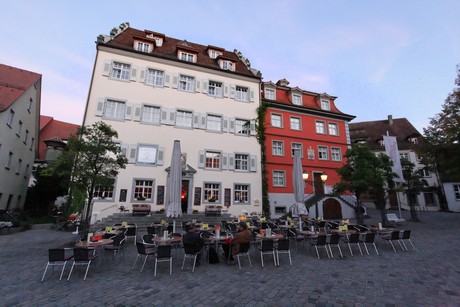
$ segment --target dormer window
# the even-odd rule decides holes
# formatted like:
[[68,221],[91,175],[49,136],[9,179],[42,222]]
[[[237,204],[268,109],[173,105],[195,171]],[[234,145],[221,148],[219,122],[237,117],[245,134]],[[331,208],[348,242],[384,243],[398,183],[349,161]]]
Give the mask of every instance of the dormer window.
[[215,50],[210,49],[208,52],[208,56],[209,54],[210,58],[215,59],[219,56],[223,55],[221,54],[223,53]]
[[179,59],[183,61],[194,63],[195,61],[195,55],[193,54],[181,51],[180,53],[179,51]]
[[292,103],[295,105],[302,105],[302,96],[298,94],[292,94]]
[[414,144],[418,144],[418,138],[414,137],[410,138],[409,137],[409,141]]
[[231,71],[235,70],[233,68],[233,63],[230,61],[222,61],[222,69],[227,70],[231,70]]
[[322,97],[320,101],[321,103],[321,109],[325,110],[330,111],[330,103],[329,99],[323,98]]
[[380,146],[383,147],[385,146],[385,143],[383,139],[382,139],[378,141]]
[[137,50],[139,51],[148,53],[150,48],[149,44],[141,42],[138,42],[137,46]]
[[275,89],[271,88],[265,88],[264,93],[264,95],[266,99],[275,100],[276,98],[275,93]]

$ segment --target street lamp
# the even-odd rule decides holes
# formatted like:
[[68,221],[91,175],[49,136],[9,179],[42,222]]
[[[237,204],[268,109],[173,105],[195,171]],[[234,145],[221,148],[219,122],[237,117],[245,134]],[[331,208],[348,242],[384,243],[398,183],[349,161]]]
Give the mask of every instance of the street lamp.
[[[308,172],[304,171],[302,175],[304,182],[311,184],[314,188],[315,181],[310,181],[308,180],[309,176]],[[323,184],[327,181],[328,176],[324,171],[320,176],[321,180]],[[316,199],[315,206],[316,218],[318,218],[318,203]],[[317,195],[317,192],[315,188],[314,190],[314,194]]]

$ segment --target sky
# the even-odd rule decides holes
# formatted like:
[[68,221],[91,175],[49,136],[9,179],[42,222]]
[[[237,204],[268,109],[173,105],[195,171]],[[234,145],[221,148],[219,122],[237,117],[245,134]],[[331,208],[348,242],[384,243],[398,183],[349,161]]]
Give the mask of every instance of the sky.
[[228,50],[239,49],[250,61],[252,67],[261,71],[264,81],[277,81],[286,77],[292,87],[299,87],[304,90],[336,96],[336,105],[342,112],[356,116],[352,122],[382,120],[391,115],[395,118],[405,117],[422,133],[431,118],[441,111],[444,100],[453,89],[456,76],[456,65],[460,63],[460,1],[456,0],[275,0],[177,0],[173,1],[141,0],[97,0],[66,1],[62,0],[0,0],[0,13],[2,24],[0,28],[0,63],[42,74],[41,114],[59,120],[81,125],[89,89],[96,52],[95,40],[99,34],[106,34],[124,22],[129,22],[131,27],[142,30],[146,29],[195,43],[222,47]]

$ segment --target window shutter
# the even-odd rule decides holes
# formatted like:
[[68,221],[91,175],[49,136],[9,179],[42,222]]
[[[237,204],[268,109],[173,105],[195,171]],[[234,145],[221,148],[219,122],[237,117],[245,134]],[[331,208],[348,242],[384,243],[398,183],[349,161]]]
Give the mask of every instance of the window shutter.
[[145,83],[146,69],[144,68],[143,67],[140,71],[140,75],[139,82],[144,83]]
[[192,122],[193,128],[199,128],[200,114],[201,113],[197,113],[197,112],[193,114],[193,124]]
[[170,83],[171,75],[169,73],[165,73],[165,77],[164,84],[165,87],[170,87]]
[[159,147],[158,150],[157,156],[157,160],[156,164],[159,165],[164,165],[164,156],[165,148],[163,147]]
[[121,154],[126,157],[127,157],[129,148],[129,144],[123,143],[121,143]]
[[257,170],[257,166],[256,161],[257,163],[257,157],[255,155],[251,155],[250,158],[250,171],[252,172],[256,172]]
[[250,135],[256,135],[256,127],[255,120],[250,120]]
[[95,115],[98,116],[103,116],[104,106],[104,104],[105,100],[101,98],[102,99],[98,99],[96,112]]
[[136,163],[137,146],[138,145],[132,144],[129,147],[129,156],[127,158],[129,163]]
[[160,120],[161,124],[168,124],[168,109],[164,108],[162,108],[161,112],[161,116]]
[[132,81],[136,81],[137,67],[135,66],[131,66],[131,73],[130,80]]
[[176,73],[173,77],[172,84],[172,88],[178,88],[178,79],[179,77]]
[[208,89],[209,83],[208,85],[208,80],[203,80],[203,84],[202,93],[206,94],[208,93]]
[[224,116],[223,119],[223,127],[222,131],[224,132],[228,132],[228,121],[229,121],[228,117]]
[[225,97],[229,97],[229,90],[228,85],[224,85],[223,83],[223,96]]
[[251,89],[249,91],[249,98],[250,102],[254,102],[254,91],[255,90]]
[[200,117],[200,124],[199,122],[200,129],[206,129],[206,114],[202,114],[201,112]]
[[201,88],[200,90],[200,80],[196,78],[195,79],[195,90],[196,92],[200,92]]
[[125,119],[127,120],[131,120],[132,116],[132,104],[130,103],[126,103],[125,115]]
[[168,121],[170,125],[175,125],[175,110],[170,109],[169,112],[169,117]]
[[233,153],[229,153],[228,156],[228,170],[234,170],[235,168],[235,154]]
[[204,168],[205,166],[205,151],[199,151],[199,160],[198,167],[200,168]]
[[111,62],[110,60],[106,60],[104,64],[103,76],[109,76],[110,74]]
[[133,116],[133,120],[136,121],[140,121],[141,119],[141,110],[142,106],[141,104],[137,104],[136,103],[134,112]]
[[235,118],[230,118],[230,122],[229,133],[235,133]]
[[230,98],[235,99],[236,86],[233,84],[231,84],[230,87]]
[[227,153],[223,153],[222,156],[222,170],[227,170],[228,168],[228,155]]

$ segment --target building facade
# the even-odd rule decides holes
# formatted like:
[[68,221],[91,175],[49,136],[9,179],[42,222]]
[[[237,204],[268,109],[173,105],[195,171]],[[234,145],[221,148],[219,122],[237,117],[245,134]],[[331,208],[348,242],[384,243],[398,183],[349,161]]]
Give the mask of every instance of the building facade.
[[[386,120],[350,123],[350,132],[352,143],[363,143],[367,144],[368,148],[376,154],[385,153],[385,144],[383,138],[384,135],[396,136],[400,158],[404,158],[415,164],[415,169],[423,169],[424,179],[428,185],[415,199],[416,207],[421,210],[436,211],[440,209],[438,193],[440,193],[440,182],[438,173],[424,169],[425,165],[421,164],[416,152],[416,149],[423,140],[422,136],[406,118],[398,118],[394,119],[390,114]],[[400,192],[396,193],[390,193],[388,201],[388,207],[397,208],[399,204],[403,209],[409,209],[409,203],[405,194]],[[372,195],[365,195],[362,201],[372,201]]]
[[5,65],[0,64],[0,210],[10,210],[23,208],[29,182],[38,145],[39,120],[41,96],[41,75],[36,73]]
[[[305,198],[311,217],[339,218],[353,216],[354,212],[351,206],[344,204],[342,200],[328,195],[332,192],[332,188],[340,179],[336,171],[345,162],[343,156],[350,145],[350,140],[348,124],[354,117],[340,111],[335,104],[336,98],[325,93],[321,94],[308,91],[295,87],[289,87],[289,82],[285,79],[276,82],[264,82],[262,86],[263,98],[262,103],[267,106],[265,116],[265,154],[269,197],[272,216],[280,216],[287,212],[291,206],[295,203],[293,183],[293,162],[294,150],[300,150],[303,171],[309,175],[308,181],[305,185]],[[321,179],[322,174],[327,174],[327,179],[324,183]],[[309,198],[313,202],[308,202]]]
[[260,147],[256,138],[255,120],[260,99],[260,76],[239,51],[231,52],[216,46],[198,44],[172,38],[156,32],[130,28],[127,22],[107,35],[98,36],[95,64],[83,124],[89,125],[101,120],[112,126],[118,133],[118,141],[129,162],[127,167],[118,174],[112,189],[96,189],[92,220],[98,220],[117,211],[120,205],[130,208],[133,203],[150,203],[152,212],[162,210],[167,203],[167,181],[174,139],[180,140],[183,166],[182,197],[182,209],[185,214],[205,210],[206,206],[220,206],[224,212],[240,215],[242,211],[261,212],[262,190],[261,186]]

